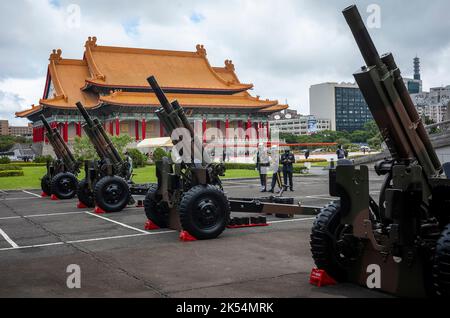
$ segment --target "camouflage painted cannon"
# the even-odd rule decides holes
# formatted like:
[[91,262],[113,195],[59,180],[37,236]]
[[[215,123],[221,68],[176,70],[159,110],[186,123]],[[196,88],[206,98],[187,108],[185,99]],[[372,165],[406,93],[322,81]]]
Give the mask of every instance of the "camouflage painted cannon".
[[[284,198],[280,195],[276,197],[256,198],[228,198],[223,189],[220,177],[225,175],[225,166],[221,163],[211,163],[209,155],[204,149],[202,138],[195,136],[194,131],[183,109],[177,101],[169,102],[166,96],[153,76],[147,79],[161,105],[156,114],[171,138],[174,145],[171,158],[164,158],[156,164],[156,172],[158,184],[151,187],[144,202],[145,210],[147,218],[159,227],[186,231],[197,239],[212,239],[217,237],[229,226],[243,226],[232,221],[230,212],[259,213],[275,213],[280,215],[311,214],[317,214],[318,210],[314,207],[304,207],[294,203],[294,198]],[[253,222],[265,222],[265,217],[246,217],[244,221],[248,223]],[[182,147],[177,147],[181,141],[183,143]]]
[[78,183],[77,176],[80,171],[80,163],[78,162],[61,136],[57,128],[52,128],[46,119],[42,114],[40,118],[46,130],[46,136],[56,155],[56,159],[52,161],[47,161],[47,172],[41,181],[41,187],[44,194],[49,195],[54,195],[59,199],[71,199],[76,196]]
[[450,295],[450,182],[443,173],[442,167],[408,92],[392,54],[379,55],[356,7],[350,5],[343,13],[361,52],[366,64],[353,75],[381,132],[383,138],[391,154],[391,158],[378,163],[375,167],[376,174],[385,178],[377,201],[369,193],[369,170],[367,166],[356,167],[349,161],[340,161],[336,169],[330,171],[330,195],[341,198],[322,210],[314,224],[311,236],[311,249],[316,265],[338,280],[353,282],[365,286],[372,270],[379,268],[381,290],[400,296]]
[[132,182],[132,177],[131,164],[121,156],[113,144],[110,138],[107,134],[101,122],[96,118],[92,119],[82,104],[79,101],[76,105],[85,120],[83,128],[94,147],[100,160],[85,161],[85,179],[80,181],[77,194],[81,203],[88,207],[97,207],[106,212],[118,212],[124,209],[128,205],[134,203],[132,195],[144,195],[148,192],[149,185],[137,185]]

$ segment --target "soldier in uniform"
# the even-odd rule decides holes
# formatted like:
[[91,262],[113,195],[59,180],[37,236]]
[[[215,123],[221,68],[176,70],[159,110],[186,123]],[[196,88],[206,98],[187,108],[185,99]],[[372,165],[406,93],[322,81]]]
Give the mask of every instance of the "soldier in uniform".
[[290,191],[294,191],[293,186],[293,165],[295,162],[295,158],[294,154],[291,153],[289,149],[287,149],[283,155],[281,157],[281,162],[283,166],[284,186],[284,190],[287,191],[287,188],[289,184]]

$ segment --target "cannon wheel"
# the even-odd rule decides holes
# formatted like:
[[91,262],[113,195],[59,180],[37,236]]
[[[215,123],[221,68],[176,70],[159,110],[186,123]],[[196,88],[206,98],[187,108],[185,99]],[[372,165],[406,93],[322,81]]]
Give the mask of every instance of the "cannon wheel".
[[186,192],[183,196],[179,206],[179,211],[180,221],[183,228],[196,238],[201,240],[217,238],[225,229],[230,219],[230,205],[228,200],[223,191],[212,185],[198,185]]
[[60,173],[55,176],[51,181],[51,193],[55,195],[58,199],[65,200],[74,198],[77,193],[78,181],[74,174],[66,172],[67,173]]
[[340,216],[340,202],[333,202],[321,210],[314,223],[310,237],[311,252],[314,260],[317,267],[326,271],[330,276],[339,281],[344,281],[346,276],[342,263],[345,261],[339,253],[336,244],[341,231]]
[[144,201],[145,215],[146,213],[147,218],[157,225],[158,227],[163,228],[167,228],[169,221],[169,210],[165,203],[161,203],[159,202],[161,198],[157,193],[158,188],[157,185],[151,185],[148,191]]
[[435,292],[438,296],[445,297],[450,297],[450,224],[445,227],[445,228],[441,236],[436,245],[436,250],[434,258],[432,276],[433,274],[433,284]]
[[127,183],[124,179],[117,176],[108,176],[99,180],[96,184],[94,188],[94,200],[96,205],[102,209],[107,212],[118,212],[123,210],[127,206],[130,201],[130,192],[129,187]]
[[95,204],[93,194],[89,187],[89,186],[88,182],[84,179],[83,180],[79,182],[77,192],[77,194],[79,201],[89,208],[93,208]]
[[51,179],[49,175],[47,173],[41,180],[41,188],[42,190],[45,194],[50,195],[51,193]]

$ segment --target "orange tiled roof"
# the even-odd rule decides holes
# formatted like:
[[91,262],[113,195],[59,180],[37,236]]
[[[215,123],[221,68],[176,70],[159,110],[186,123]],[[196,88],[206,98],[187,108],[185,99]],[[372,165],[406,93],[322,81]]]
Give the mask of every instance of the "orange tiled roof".
[[[277,105],[279,101],[262,100],[250,96],[234,95],[217,95],[195,94],[174,94],[168,93],[167,96],[169,100],[178,100],[181,106],[189,108],[206,107],[248,108],[253,109],[263,109]],[[136,93],[117,91],[105,96],[101,96],[100,100],[105,103],[113,105],[136,106],[147,106],[151,105],[159,107],[159,103],[154,93]]]
[[235,67],[232,61],[230,60],[225,60],[225,67],[213,67],[213,70],[226,81],[228,82],[235,83],[241,83],[235,72]]
[[141,87],[148,88],[147,77],[152,74],[157,78],[161,86],[165,88],[198,89],[233,91],[240,91],[252,88],[252,84],[231,83],[225,80],[214,71],[206,57],[206,51],[202,45],[197,45],[197,52],[189,52],[128,48],[101,46],[97,46],[97,40],[94,36],[86,42],[85,58],[88,64],[92,78],[87,80],[88,84],[110,87]]
[[53,96],[40,100],[40,105],[27,110],[15,113],[19,117],[26,117],[46,107],[65,109],[74,109],[76,101],[80,101],[88,108],[100,107],[102,103],[140,106],[159,105],[154,94],[117,92],[101,97],[96,93],[85,89],[87,82],[105,86],[142,87],[148,88],[146,79],[149,74],[154,74],[163,88],[191,88],[207,90],[234,90],[233,95],[195,94],[168,94],[170,99],[178,99],[181,105],[189,107],[211,107],[244,108],[266,112],[277,111],[288,107],[279,105],[277,101],[261,100],[257,97],[253,97],[246,91],[253,86],[241,83],[236,75],[233,63],[229,60],[225,60],[225,67],[211,67],[206,57],[206,50],[199,45],[196,52],[188,52],[153,50],[97,46],[95,38],[90,38],[86,43],[85,55],[83,60],[63,59],[61,50],[54,50],[50,56],[48,70],[53,89]]
[[263,109],[259,112],[269,113],[272,113],[281,111],[289,108],[289,105],[275,105],[273,106],[271,106]]
[[40,105],[32,105],[32,108],[22,111],[14,113],[18,117],[26,117],[36,112],[41,110],[42,108],[42,106]]
[[53,51],[50,57],[49,71],[55,91],[54,96],[40,100],[40,104],[55,106],[68,107],[74,107],[76,102],[80,101],[86,105],[90,106],[98,104],[98,97],[96,94],[86,91],[81,90],[85,83],[85,81],[90,75],[89,68],[85,60],[61,59],[61,50]]

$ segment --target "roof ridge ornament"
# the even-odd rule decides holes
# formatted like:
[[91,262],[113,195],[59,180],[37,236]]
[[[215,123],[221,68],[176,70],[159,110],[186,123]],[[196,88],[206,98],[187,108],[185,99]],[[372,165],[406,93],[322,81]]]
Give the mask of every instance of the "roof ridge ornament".
[[206,57],[207,53],[205,47],[204,49],[204,45],[198,44],[196,46],[197,54],[201,56],[202,57]]
[[60,49],[53,49],[49,59],[51,61],[58,61],[62,60],[61,54],[62,56],[62,50]]
[[94,37],[88,37],[88,39],[85,44],[85,47],[89,47],[92,48],[97,46],[97,37],[93,36]]
[[229,59],[225,60],[225,69],[227,69],[229,71],[233,71],[233,72],[235,71],[235,67],[232,60],[227,60]]

